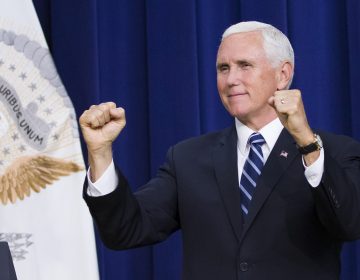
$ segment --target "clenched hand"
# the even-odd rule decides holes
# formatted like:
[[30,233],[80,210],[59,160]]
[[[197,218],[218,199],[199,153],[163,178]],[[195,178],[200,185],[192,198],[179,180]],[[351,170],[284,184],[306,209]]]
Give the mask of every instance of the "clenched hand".
[[80,120],[80,125],[84,139],[86,143],[88,151],[90,168],[91,170],[91,178],[94,182],[100,177],[111,162],[112,158],[112,144],[124,127],[126,123],[125,112],[123,108],[117,108],[115,103],[110,102],[92,106],[81,115]]
[[[280,120],[283,125],[293,137],[296,142],[299,146],[306,146],[314,141],[314,134],[309,125],[306,116],[303,103],[301,96],[301,92],[298,90],[280,90],[275,92],[273,96],[269,98],[269,103],[275,110]],[[318,157],[320,153],[319,150],[304,156],[305,161],[308,166],[315,161]]]

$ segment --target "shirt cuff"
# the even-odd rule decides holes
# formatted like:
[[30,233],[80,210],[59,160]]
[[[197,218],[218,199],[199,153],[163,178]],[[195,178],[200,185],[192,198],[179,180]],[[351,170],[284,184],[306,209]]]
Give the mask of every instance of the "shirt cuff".
[[302,158],[303,166],[305,167],[305,171],[304,173],[307,180],[312,187],[316,188],[320,184],[324,170],[324,149],[321,149],[319,158],[309,166],[306,166],[305,163],[303,156]]
[[118,184],[118,177],[116,173],[115,166],[113,160],[112,161],[100,178],[95,182],[92,182],[90,178],[90,166],[87,172],[87,177],[88,183],[87,194],[90,196],[96,197],[106,195],[114,191],[116,188]]

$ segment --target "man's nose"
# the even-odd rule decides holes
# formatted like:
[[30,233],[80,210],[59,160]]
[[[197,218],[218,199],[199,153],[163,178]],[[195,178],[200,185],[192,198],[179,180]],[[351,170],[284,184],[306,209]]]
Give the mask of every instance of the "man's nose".
[[241,73],[240,69],[234,67],[230,69],[227,78],[227,82],[229,86],[239,85],[241,82]]

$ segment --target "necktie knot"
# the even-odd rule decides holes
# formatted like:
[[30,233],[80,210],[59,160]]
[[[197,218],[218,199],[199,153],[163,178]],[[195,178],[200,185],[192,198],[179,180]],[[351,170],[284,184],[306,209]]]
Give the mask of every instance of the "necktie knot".
[[255,132],[251,134],[249,138],[248,143],[251,145],[257,145],[262,146],[265,142],[265,140],[261,134],[257,132]]

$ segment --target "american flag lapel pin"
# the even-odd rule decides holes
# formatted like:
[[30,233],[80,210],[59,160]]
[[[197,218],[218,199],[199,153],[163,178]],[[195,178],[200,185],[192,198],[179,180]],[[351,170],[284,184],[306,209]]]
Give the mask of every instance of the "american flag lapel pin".
[[288,152],[287,152],[283,150],[282,150],[280,154],[280,158],[281,157],[287,158],[288,156]]

